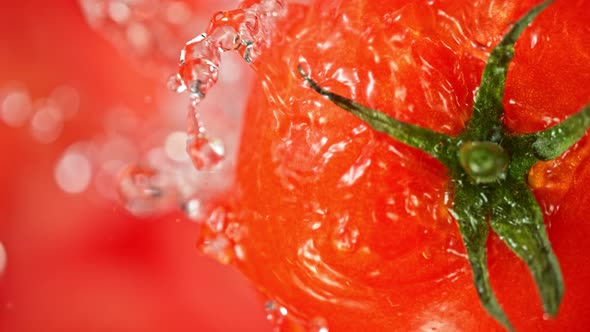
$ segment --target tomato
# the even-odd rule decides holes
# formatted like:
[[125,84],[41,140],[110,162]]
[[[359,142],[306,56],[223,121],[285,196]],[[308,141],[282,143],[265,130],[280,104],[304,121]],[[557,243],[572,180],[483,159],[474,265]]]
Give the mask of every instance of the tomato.
[[[308,88],[296,69],[299,64],[320,86],[400,120],[449,135],[458,135],[470,119],[473,102],[490,51],[512,24],[539,1],[360,1],[317,1],[308,7],[291,5],[283,34],[255,64],[258,77],[246,112],[237,167],[236,195],[230,204],[234,219],[245,235],[239,238],[240,253],[235,265],[266,294],[286,309],[287,315],[305,327],[320,320],[332,331],[495,331],[504,329],[480,306],[459,228],[449,211],[448,174],[441,162],[376,131]],[[589,250],[590,225],[584,218],[590,214],[589,162],[590,143],[586,137],[554,161],[536,163],[527,180],[542,208],[552,246],[561,265],[566,291],[556,319],[544,315],[534,283],[525,265],[493,234],[488,241],[488,263],[491,282],[497,297],[517,331],[583,331],[590,322],[586,298],[590,291],[590,260],[585,253]],[[509,69],[504,98],[504,125],[515,133],[533,132],[556,124],[579,110],[590,98],[590,1],[555,1],[526,29],[516,44],[515,56]]]

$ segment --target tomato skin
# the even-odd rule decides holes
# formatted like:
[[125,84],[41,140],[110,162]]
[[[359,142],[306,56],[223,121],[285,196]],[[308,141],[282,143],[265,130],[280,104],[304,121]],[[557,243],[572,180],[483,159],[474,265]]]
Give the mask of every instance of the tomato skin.
[[[295,68],[300,64],[322,86],[400,119],[449,134],[457,134],[468,120],[473,99],[488,52],[500,39],[508,24],[528,10],[537,1],[342,1],[319,1],[309,9],[292,11],[284,40],[273,47],[257,65],[259,79],[246,114],[237,169],[236,216],[248,235],[241,242],[246,257],[236,265],[268,295],[287,307],[295,317],[306,321],[318,316],[327,320],[330,331],[502,331],[501,327],[480,307],[458,230],[446,207],[447,176],[444,167],[423,153],[369,130],[364,124],[305,87]],[[589,180],[585,164],[590,147],[584,138],[571,152],[555,161],[534,166],[530,182],[545,212],[550,235],[565,276],[566,296],[556,320],[544,320],[538,294],[525,266],[495,236],[489,239],[489,263],[492,284],[517,331],[581,331],[590,321],[584,313],[589,265],[579,264],[590,246],[581,238],[590,235],[590,225],[581,221],[589,196],[582,184]],[[590,47],[588,12],[590,1],[557,1],[537,19],[518,42],[506,89],[506,126],[519,133],[549,126],[545,118],[561,120],[579,109],[590,97]],[[565,186],[560,184],[560,178],[570,179]],[[552,178],[550,170],[556,170],[560,176]],[[550,83],[538,77],[551,77]]]

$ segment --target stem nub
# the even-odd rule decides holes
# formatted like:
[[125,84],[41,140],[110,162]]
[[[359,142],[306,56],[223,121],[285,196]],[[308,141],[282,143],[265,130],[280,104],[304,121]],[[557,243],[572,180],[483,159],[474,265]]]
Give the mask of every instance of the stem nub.
[[462,144],[458,151],[458,157],[460,164],[468,175],[477,183],[489,183],[496,182],[505,178],[508,165],[510,160],[508,155],[504,149],[499,144],[491,142],[467,142]]

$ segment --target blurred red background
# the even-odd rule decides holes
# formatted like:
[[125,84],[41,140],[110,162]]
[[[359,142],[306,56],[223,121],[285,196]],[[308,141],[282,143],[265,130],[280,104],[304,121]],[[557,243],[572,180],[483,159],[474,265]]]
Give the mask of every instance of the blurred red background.
[[[66,193],[55,183],[54,168],[61,155],[73,142],[90,139],[101,132],[106,110],[118,104],[125,104],[141,119],[153,116],[151,106],[165,82],[160,74],[146,76],[147,67],[132,54],[124,55],[105,36],[89,26],[77,1],[71,0],[37,1],[24,0],[3,3],[0,12],[0,89],[17,86],[27,91],[33,101],[45,98],[58,86],[65,84],[76,89],[79,96],[79,112],[65,123],[59,137],[49,144],[39,143],[27,125],[13,127],[0,122],[0,185],[0,243],[5,249],[7,261],[0,278],[0,331],[14,332],[44,331],[269,331],[261,300],[248,283],[235,271],[199,254],[195,248],[198,227],[178,211],[144,219],[135,217],[115,202],[102,198],[94,191],[76,195]],[[191,7],[209,18],[219,1],[189,3]],[[182,35],[175,35],[177,52],[182,46]]]

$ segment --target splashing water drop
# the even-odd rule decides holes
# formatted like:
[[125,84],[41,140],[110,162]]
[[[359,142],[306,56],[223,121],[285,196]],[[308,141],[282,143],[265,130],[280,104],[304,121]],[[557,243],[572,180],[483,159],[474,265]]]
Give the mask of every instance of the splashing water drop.
[[245,234],[245,230],[244,229],[239,223],[235,222],[230,222],[227,226],[225,230],[225,233],[228,238],[235,242],[238,242],[242,240]]
[[155,169],[138,165],[132,165],[124,169],[119,177],[118,188],[119,195],[123,203],[127,210],[135,215],[142,216],[150,215],[168,208],[171,202],[169,193],[163,179]]
[[224,230],[226,222],[226,209],[220,206],[214,209],[209,216],[206,222],[207,226],[214,232],[216,233],[220,233]]
[[284,307],[280,305],[275,301],[272,300],[265,303],[266,319],[278,328],[283,324],[288,313],[288,310]]
[[177,93],[190,92],[190,107],[188,118],[188,133],[186,150],[197,170],[210,170],[219,165],[225,156],[225,147],[223,142],[219,139],[209,137],[205,129],[199,121],[196,108],[218,80],[222,53],[229,51],[238,51],[248,63],[254,62],[264,49],[270,47],[279,20],[286,16],[287,8],[284,0],[261,0],[256,3],[250,5],[243,2],[239,9],[219,12],[212,18],[206,32],[199,35],[186,43],[180,54],[180,61],[178,73],[170,77],[167,83],[170,90]]
[[219,234],[211,237],[203,237],[197,244],[198,249],[203,253],[208,256],[217,260],[223,264],[228,264],[232,260],[233,256],[233,249],[230,245],[229,241],[223,234]]
[[170,76],[167,82],[167,86],[169,90],[175,93],[181,93],[187,90],[186,86],[183,81],[182,77],[178,73]]
[[219,50],[215,45],[214,41],[204,33],[187,43],[181,53],[179,74],[184,84],[189,90],[192,96],[199,98],[194,102],[198,102],[204,98],[211,87],[217,82],[218,76],[218,72],[221,59],[221,55]]
[[245,14],[244,22],[239,26],[239,33],[241,41],[246,47],[244,54],[244,59],[249,63],[253,63],[259,55],[259,51],[256,44],[262,41],[267,33],[266,28],[261,21],[262,21],[259,5],[253,5],[252,7],[244,10]]
[[200,134],[189,138],[187,142],[187,151],[191,158],[196,169],[201,170],[207,170],[212,169],[219,165],[223,161],[225,153],[225,148],[222,140],[215,138],[211,139],[204,135]]
[[194,165],[197,170],[209,170],[214,168],[220,164],[224,160],[225,154],[225,147],[222,140],[215,138],[210,138],[205,129],[201,124],[194,103],[188,115],[188,136],[186,149]]
[[191,199],[182,204],[181,208],[182,210],[189,219],[195,221],[200,221],[204,218],[204,214],[202,210],[202,206],[201,202],[197,199]]
[[216,28],[211,34],[211,38],[216,46],[223,52],[237,50],[240,45],[240,41],[239,36],[235,29],[231,26],[225,25]]

